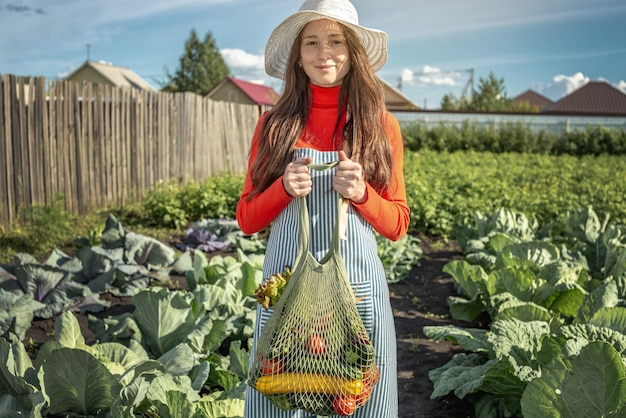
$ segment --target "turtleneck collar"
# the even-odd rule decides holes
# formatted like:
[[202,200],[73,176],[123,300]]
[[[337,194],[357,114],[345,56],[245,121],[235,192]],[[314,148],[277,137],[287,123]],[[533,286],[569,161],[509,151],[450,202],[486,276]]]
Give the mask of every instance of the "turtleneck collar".
[[341,89],[341,85],[336,86],[332,87],[323,87],[319,86],[309,83],[312,95],[312,106],[314,107],[327,108],[338,107],[338,101],[339,93]]

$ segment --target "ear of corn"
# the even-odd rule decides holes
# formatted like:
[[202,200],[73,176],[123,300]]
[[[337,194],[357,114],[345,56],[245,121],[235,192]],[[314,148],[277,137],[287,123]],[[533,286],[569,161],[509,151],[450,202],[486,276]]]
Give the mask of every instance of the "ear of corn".
[[309,393],[342,394],[359,395],[363,388],[363,384],[362,380],[348,379],[329,375],[305,373],[284,373],[280,374],[260,376],[255,383],[255,389],[266,395],[285,393]]

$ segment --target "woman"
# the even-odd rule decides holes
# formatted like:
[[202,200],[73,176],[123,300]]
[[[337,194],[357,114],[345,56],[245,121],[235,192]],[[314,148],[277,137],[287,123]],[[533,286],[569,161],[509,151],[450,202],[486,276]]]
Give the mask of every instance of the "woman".
[[[341,242],[341,251],[351,283],[359,300],[357,307],[375,348],[380,377],[369,401],[354,413],[354,417],[397,418],[396,337],[386,278],[377,251],[375,231],[392,240],[399,240],[408,231],[409,217],[402,167],[403,147],[399,124],[385,109],[382,85],[375,72],[383,66],[387,58],[386,33],[360,26],[354,6],[348,0],[307,0],[296,13],[286,19],[273,31],[266,46],[265,61],[267,74],[284,80],[283,92],[277,104],[260,118],[252,140],[248,173],[237,209],[237,219],[243,232],[251,235],[271,225],[262,277],[267,277],[292,265],[297,253],[299,208],[298,198],[306,196],[311,225],[310,251],[318,260],[327,253],[337,213],[337,192],[350,202],[346,240]],[[304,411],[284,411],[274,406],[260,393],[249,386],[246,395],[245,418],[302,418],[312,416]],[[255,332],[255,342],[271,312],[258,308]],[[334,170],[311,172],[308,165],[338,161]]]

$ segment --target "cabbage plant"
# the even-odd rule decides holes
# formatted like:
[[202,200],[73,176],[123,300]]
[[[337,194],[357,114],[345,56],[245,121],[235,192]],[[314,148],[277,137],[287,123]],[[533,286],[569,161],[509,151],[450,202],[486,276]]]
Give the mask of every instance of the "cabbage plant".
[[626,416],[624,384],[626,357],[626,227],[600,221],[591,208],[567,215],[561,223],[542,228],[522,215],[500,209],[491,217],[477,216],[476,230],[467,233],[463,246],[466,259],[449,262],[443,269],[454,281],[459,294],[447,300],[454,319],[470,322],[485,313],[492,321],[488,330],[456,327],[424,327],[424,334],[431,339],[452,341],[466,351],[457,354],[445,365],[429,372],[434,385],[433,398],[453,393],[458,397],[470,399],[474,404],[477,417],[579,417]]

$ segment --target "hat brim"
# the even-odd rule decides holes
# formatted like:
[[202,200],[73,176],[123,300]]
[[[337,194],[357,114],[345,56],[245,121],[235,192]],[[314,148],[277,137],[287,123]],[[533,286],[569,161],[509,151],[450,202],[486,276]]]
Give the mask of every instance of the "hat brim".
[[303,27],[309,22],[322,19],[328,19],[336,21],[353,30],[359,39],[367,55],[374,72],[382,68],[387,59],[387,34],[382,31],[368,28],[335,18],[315,11],[306,10],[297,12],[286,19],[274,29],[268,40],[265,51],[265,67],[267,74],[280,79],[284,79],[284,75],[293,44]]

